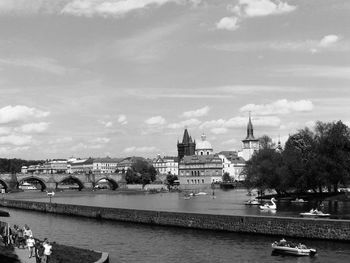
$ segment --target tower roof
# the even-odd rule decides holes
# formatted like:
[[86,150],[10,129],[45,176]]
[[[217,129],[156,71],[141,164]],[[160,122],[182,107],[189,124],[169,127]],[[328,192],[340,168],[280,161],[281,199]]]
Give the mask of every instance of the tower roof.
[[251,119],[251,115],[249,111],[249,119],[247,127],[247,136],[245,140],[255,140],[253,132],[253,127]]
[[190,137],[188,132],[187,129],[185,129],[182,142],[183,144],[192,143],[192,138]]
[[196,148],[197,152],[199,150],[211,150],[213,149],[211,144],[210,142],[206,140],[206,135],[203,133],[201,136],[201,141],[200,141],[196,144]]

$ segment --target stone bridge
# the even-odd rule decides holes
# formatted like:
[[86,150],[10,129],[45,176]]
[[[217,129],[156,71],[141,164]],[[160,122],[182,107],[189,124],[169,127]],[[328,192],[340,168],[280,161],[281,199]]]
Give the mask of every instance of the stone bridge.
[[119,174],[114,173],[108,174],[107,173],[101,174],[93,174],[95,173],[87,174],[83,173],[79,174],[26,174],[18,173],[16,174],[0,174],[0,183],[6,191],[9,191],[18,189],[20,184],[24,182],[31,181],[35,181],[41,185],[42,191],[46,190],[52,190],[57,189],[58,185],[67,181],[73,181],[79,186],[79,190],[84,189],[93,189],[97,185],[99,181],[103,180],[107,180],[110,184],[112,189],[123,188],[127,185],[123,174]]

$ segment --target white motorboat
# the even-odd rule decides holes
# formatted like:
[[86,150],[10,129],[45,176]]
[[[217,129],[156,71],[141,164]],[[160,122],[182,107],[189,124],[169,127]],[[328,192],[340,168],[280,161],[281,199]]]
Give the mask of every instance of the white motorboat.
[[276,210],[277,208],[276,204],[277,203],[273,202],[277,200],[275,198],[271,198],[271,204],[267,203],[258,207],[262,210]]
[[259,200],[255,199],[251,199],[247,201],[246,200],[245,205],[260,205],[261,204]]
[[290,201],[293,203],[306,203],[309,202],[301,198],[300,199],[296,198],[297,199]]
[[317,250],[312,248],[308,248],[304,245],[299,243],[298,245],[292,244],[284,240],[282,240],[279,242],[275,241],[272,245],[273,253],[274,253],[297,256],[314,256],[317,252]]
[[205,192],[200,192],[195,194],[196,196],[207,195],[207,193]]
[[316,209],[312,209],[308,212],[300,213],[300,216],[304,217],[313,218],[321,218],[330,217],[330,214],[326,213],[321,212],[323,211],[319,211]]

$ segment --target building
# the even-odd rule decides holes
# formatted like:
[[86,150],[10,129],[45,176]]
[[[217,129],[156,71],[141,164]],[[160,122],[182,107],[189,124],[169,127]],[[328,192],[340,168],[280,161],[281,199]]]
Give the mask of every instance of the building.
[[71,174],[78,173],[92,173],[93,169],[93,159],[91,158],[87,158],[89,159],[78,159],[74,161],[70,162],[69,167],[69,173],[73,173]]
[[238,156],[243,158],[246,161],[248,161],[252,156],[254,152],[259,150],[259,140],[257,139],[255,139],[254,134],[253,127],[250,114],[249,115],[249,119],[247,127],[247,135],[245,139],[243,141],[242,139],[243,146],[242,151],[238,152]]
[[106,157],[104,158],[94,158],[93,161],[93,172],[96,173],[114,173],[116,172],[118,163],[122,160],[121,159],[115,158]]
[[29,167],[25,166],[22,166],[21,171],[21,173],[40,174],[44,173],[49,174],[62,174],[67,173],[68,167],[68,161],[65,159],[54,159],[50,160],[47,160],[44,164],[34,165],[30,165]]
[[213,154],[213,150],[212,146],[210,142],[206,140],[206,135],[203,133],[201,136],[201,141],[199,141],[196,145],[196,150],[195,148],[196,155],[208,155]]
[[222,182],[222,161],[217,154],[212,154],[208,155],[197,155],[185,156],[180,160],[179,165],[179,180],[181,188],[186,189],[201,188],[205,188],[210,187],[212,183],[218,182]]
[[241,157],[237,155],[239,154],[235,151],[223,151],[218,153],[219,157],[222,161],[222,173],[228,173],[233,181],[244,181],[245,177],[242,172],[245,166],[245,160]]
[[173,157],[167,156],[161,157],[159,154],[153,161],[153,165],[159,175],[168,175],[166,174],[178,175],[178,159],[177,157]]
[[188,156],[195,155],[196,144],[195,141],[193,141],[187,130],[188,129],[185,129],[182,142],[181,143],[177,142],[178,156],[178,160],[180,161],[184,156]]

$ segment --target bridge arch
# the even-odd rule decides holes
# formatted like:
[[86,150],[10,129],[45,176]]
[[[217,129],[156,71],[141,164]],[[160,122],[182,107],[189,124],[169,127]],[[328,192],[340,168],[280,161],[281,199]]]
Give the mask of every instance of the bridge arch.
[[81,180],[75,177],[70,175],[71,176],[66,177],[61,180],[57,182],[57,187],[59,184],[63,184],[64,182],[68,182],[70,181],[77,184],[78,186],[78,190],[80,191],[84,188],[84,184],[81,181]]
[[7,192],[9,188],[6,182],[0,179],[0,186],[1,184],[4,190],[5,188],[6,193]]
[[18,189],[20,185],[25,182],[34,182],[32,181],[39,183],[41,187],[41,191],[45,191],[47,187],[46,183],[45,182],[45,181],[38,177],[34,176],[28,176],[30,177],[23,178],[19,181],[18,182],[17,187]]
[[96,186],[101,180],[105,180],[110,184],[111,188],[111,190],[115,190],[119,187],[118,183],[114,180],[110,178],[106,177],[102,177],[104,178],[99,178],[95,183]]

